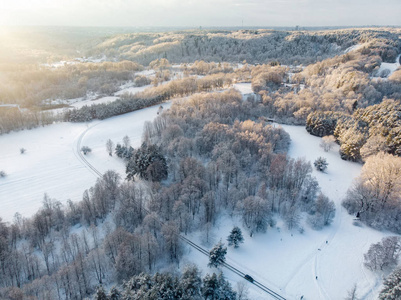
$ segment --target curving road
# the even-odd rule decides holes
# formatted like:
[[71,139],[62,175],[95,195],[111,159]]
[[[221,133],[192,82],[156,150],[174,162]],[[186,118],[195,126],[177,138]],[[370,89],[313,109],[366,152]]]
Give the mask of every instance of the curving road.
[[[89,127],[83,132],[79,136],[74,151],[81,162],[89,169],[98,177],[101,178],[103,174],[98,170],[91,164],[87,161],[81,150],[82,145],[82,141],[86,133],[94,127],[101,123],[101,121]],[[256,280],[253,280],[253,282],[248,282],[257,287],[270,296],[271,299],[281,300],[285,300],[286,298],[276,292],[263,284]],[[179,235],[179,238],[187,244],[201,253],[209,257],[209,251],[203,248],[182,235]],[[222,264],[224,267],[242,278],[245,278],[245,273],[226,262]],[[144,209],[148,214],[149,210]]]

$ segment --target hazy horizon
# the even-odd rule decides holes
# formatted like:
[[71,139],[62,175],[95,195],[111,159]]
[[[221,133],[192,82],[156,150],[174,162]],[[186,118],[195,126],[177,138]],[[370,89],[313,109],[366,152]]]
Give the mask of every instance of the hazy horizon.
[[384,0],[379,3],[374,0],[282,0],[237,0],[233,1],[225,0],[214,1],[210,0],[191,0],[184,2],[176,0],[150,0],[145,2],[136,0],[88,0],[84,1],[72,0],[3,0],[0,6],[0,26],[53,26],[104,27],[180,27],[187,28],[196,27],[294,27],[298,25],[302,27],[340,27],[383,26],[401,26],[401,0]]

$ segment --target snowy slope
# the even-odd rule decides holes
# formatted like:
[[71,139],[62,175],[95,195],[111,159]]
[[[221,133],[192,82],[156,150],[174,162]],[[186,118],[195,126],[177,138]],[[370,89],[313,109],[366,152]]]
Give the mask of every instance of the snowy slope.
[[[124,163],[115,156],[111,157],[107,154],[105,146],[107,139],[111,139],[114,143],[121,142],[125,135],[129,136],[134,147],[140,145],[144,121],[155,119],[159,105],[144,109],[102,121],[95,121],[88,123],[65,123],[55,124],[42,128],[22,131],[0,136],[0,170],[4,170],[8,175],[0,180],[0,217],[6,221],[12,221],[14,215],[17,211],[26,217],[33,215],[42,204],[44,193],[64,203],[69,199],[76,201],[81,200],[84,191],[95,184],[97,177],[80,159],[77,153],[78,141],[82,139],[81,145],[89,146],[93,151],[85,157],[102,172],[112,169],[119,171],[124,178]],[[26,154],[21,155],[19,150],[22,146],[27,150]],[[163,103],[164,108],[169,107],[170,103]]]

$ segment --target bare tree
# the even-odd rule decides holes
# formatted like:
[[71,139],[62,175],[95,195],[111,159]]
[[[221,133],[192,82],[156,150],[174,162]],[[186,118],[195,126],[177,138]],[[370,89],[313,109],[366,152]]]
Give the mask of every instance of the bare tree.
[[325,152],[326,152],[330,151],[335,144],[335,137],[332,135],[328,136],[324,136],[321,141],[319,145],[319,146],[323,148]]
[[129,139],[128,135],[127,135],[123,137],[123,143],[126,148],[129,148],[130,144],[130,137]]
[[344,299],[347,300],[358,300],[356,290],[357,292],[357,284],[354,284],[352,288],[348,291],[348,294],[346,298]]
[[366,267],[372,270],[382,270],[386,267],[392,267],[397,265],[400,252],[401,248],[401,243],[400,245],[401,238],[396,236],[384,237],[380,242],[371,245],[368,251],[364,256],[364,263]]
[[111,139],[108,139],[106,143],[106,149],[109,154],[109,156],[113,156],[112,155],[114,147],[114,144]]

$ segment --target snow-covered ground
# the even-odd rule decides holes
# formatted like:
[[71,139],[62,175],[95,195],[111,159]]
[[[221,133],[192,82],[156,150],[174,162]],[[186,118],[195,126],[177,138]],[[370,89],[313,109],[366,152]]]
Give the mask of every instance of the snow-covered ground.
[[233,87],[241,92],[243,95],[252,94],[254,93],[251,87],[251,83],[236,83],[232,85],[234,86]]
[[[361,165],[341,160],[338,153],[338,148],[326,153],[319,146],[320,138],[309,135],[301,126],[282,126],[292,137],[289,155],[293,157],[304,157],[312,162],[319,156],[326,157],[329,165],[326,173],[313,171],[324,193],[335,201],[337,209],[336,217],[332,225],[320,231],[315,231],[304,225],[305,232],[301,233],[297,230],[289,231],[280,223],[273,229],[264,234],[256,234],[251,238],[245,233],[245,242],[237,249],[230,248],[227,257],[228,262],[289,299],[329,299],[343,299],[356,282],[358,296],[364,299],[375,299],[379,290],[380,276],[374,274],[362,266],[363,255],[368,249],[371,243],[378,241],[388,233],[379,232],[366,227],[353,225],[353,217],[348,215],[341,207],[340,203],[352,181],[360,173]],[[44,193],[64,203],[69,199],[76,201],[81,199],[83,191],[94,184],[97,177],[82,161],[77,153],[80,144],[89,146],[93,151],[85,157],[100,173],[112,168],[124,175],[124,164],[119,158],[108,156],[105,146],[106,140],[111,139],[114,143],[121,142],[125,134],[130,137],[132,146],[136,147],[140,145],[144,121],[151,120],[157,115],[158,105],[105,120],[79,124],[62,123],[32,130],[27,130],[0,136],[0,170],[5,170],[8,176],[0,179],[0,216],[7,221],[12,221],[14,213],[18,211],[24,216],[32,216],[41,205]],[[234,224],[241,226],[241,222],[224,216],[213,229],[211,245],[221,239],[225,241]],[[188,262],[199,264],[204,273],[216,271],[207,268],[207,257],[188,247],[182,265]],[[252,285],[248,284],[251,299],[269,299],[267,295]],[[225,276],[234,284],[243,279],[224,269]],[[201,244],[204,238],[195,233],[189,237]],[[20,154],[20,147],[27,148],[26,154]],[[242,91],[246,90],[246,86],[242,85]],[[168,108],[168,102],[163,107]]]
[[[95,184],[97,176],[83,164],[77,153],[77,144],[80,139],[82,145],[88,145],[93,151],[85,158],[102,172],[112,169],[119,171],[124,178],[124,163],[115,156],[111,157],[107,154],[105,146],[107,140],[111,139],[114,143],[121,142],[125,135],[129,136],[134,147],[139,146],[143,129],[143,125],[145,121],[154,119],[157,115],[159,104],[145,109],[102,121],[95,121],[88,123],[61,123],[31,130],[26,130],[0,136],[0,170],[4,170],[8,175],[0,180],[0,217],[6,221],[12,221],[14,215],[17,211],[26,217],[33,215],[42,205],[43,197],[45,193],[63,203],[70,199],[74,201],[80,201],[84,191]],[[27,150],[25,154],[20,154],[20,147]],[[171,103],[163,103],[164,108],[168,108]]]
[[[320,138],[309,135],[302,126],[293,126],[283,125],[282,127],[290,134],[292,141],[290,148],[289,155],[294,158],[303,157],[313,162],[317,157],[322,156],[326,158],[329,164],[327,172],[323,173],[314,170],[313,174],[317,179],[322,191],[336,203],[336,216],[332,225],[320,231],[311,230],[307,225],[303,227],[305,231],[301,234],[298,230],[288,231],[283,224],[277,224],[277,228],[271,229],[265,234],[257,234],[251,238],[246,234],[244,243],[237,249],[230,247],[227,256],[227,261],[260,282],[271,288],[288,299],[316,299],[344,299],[353,285],[357,283],[357,294],[363,299],[376,299],[379,290],[380,276],[368,271],[363,265],[363,254],[367,252],[370,244],[378,241],[383,237],[389,234],[373,230],[364,226],[353,226],[353,216],[349,216],[341,206],[341,201],[344,197],[348,188],[359,174],[362,166],[356,163],[341,160],[338,153],[338,146],[329,152],[325,152],[319,146]],[[224,242],[234,226],[242,226],[240,221],[226,217],[221,220],[212,232],[212,244],[218,242],[221,238]],[[217,271],[206,268],[209,259],[194,250],[190,250],[184,259],[189,262],[195,262],[203,267],[203,273]],[[267,295],[252,285],[248,284],[251,299],[269,299]],[[240,277],[224,269],[225,276],[235,284]],[[201,244],[205,237],[194,234],[191,238]]]
[[395,62],[393,63],[388,63],[382,62],[378,70],[375,72],[376,74],[372,79],[376,80],[380,78],[383,79],[385,79],[392,75],[392,73],[400,67],[400,62],[401,54],[399,55],[398,55]]
[[344,50],[344,53],[348,53],[352,51],[355,51],[363,47],[365,45],[363,44],[358,44],[351,46]]

